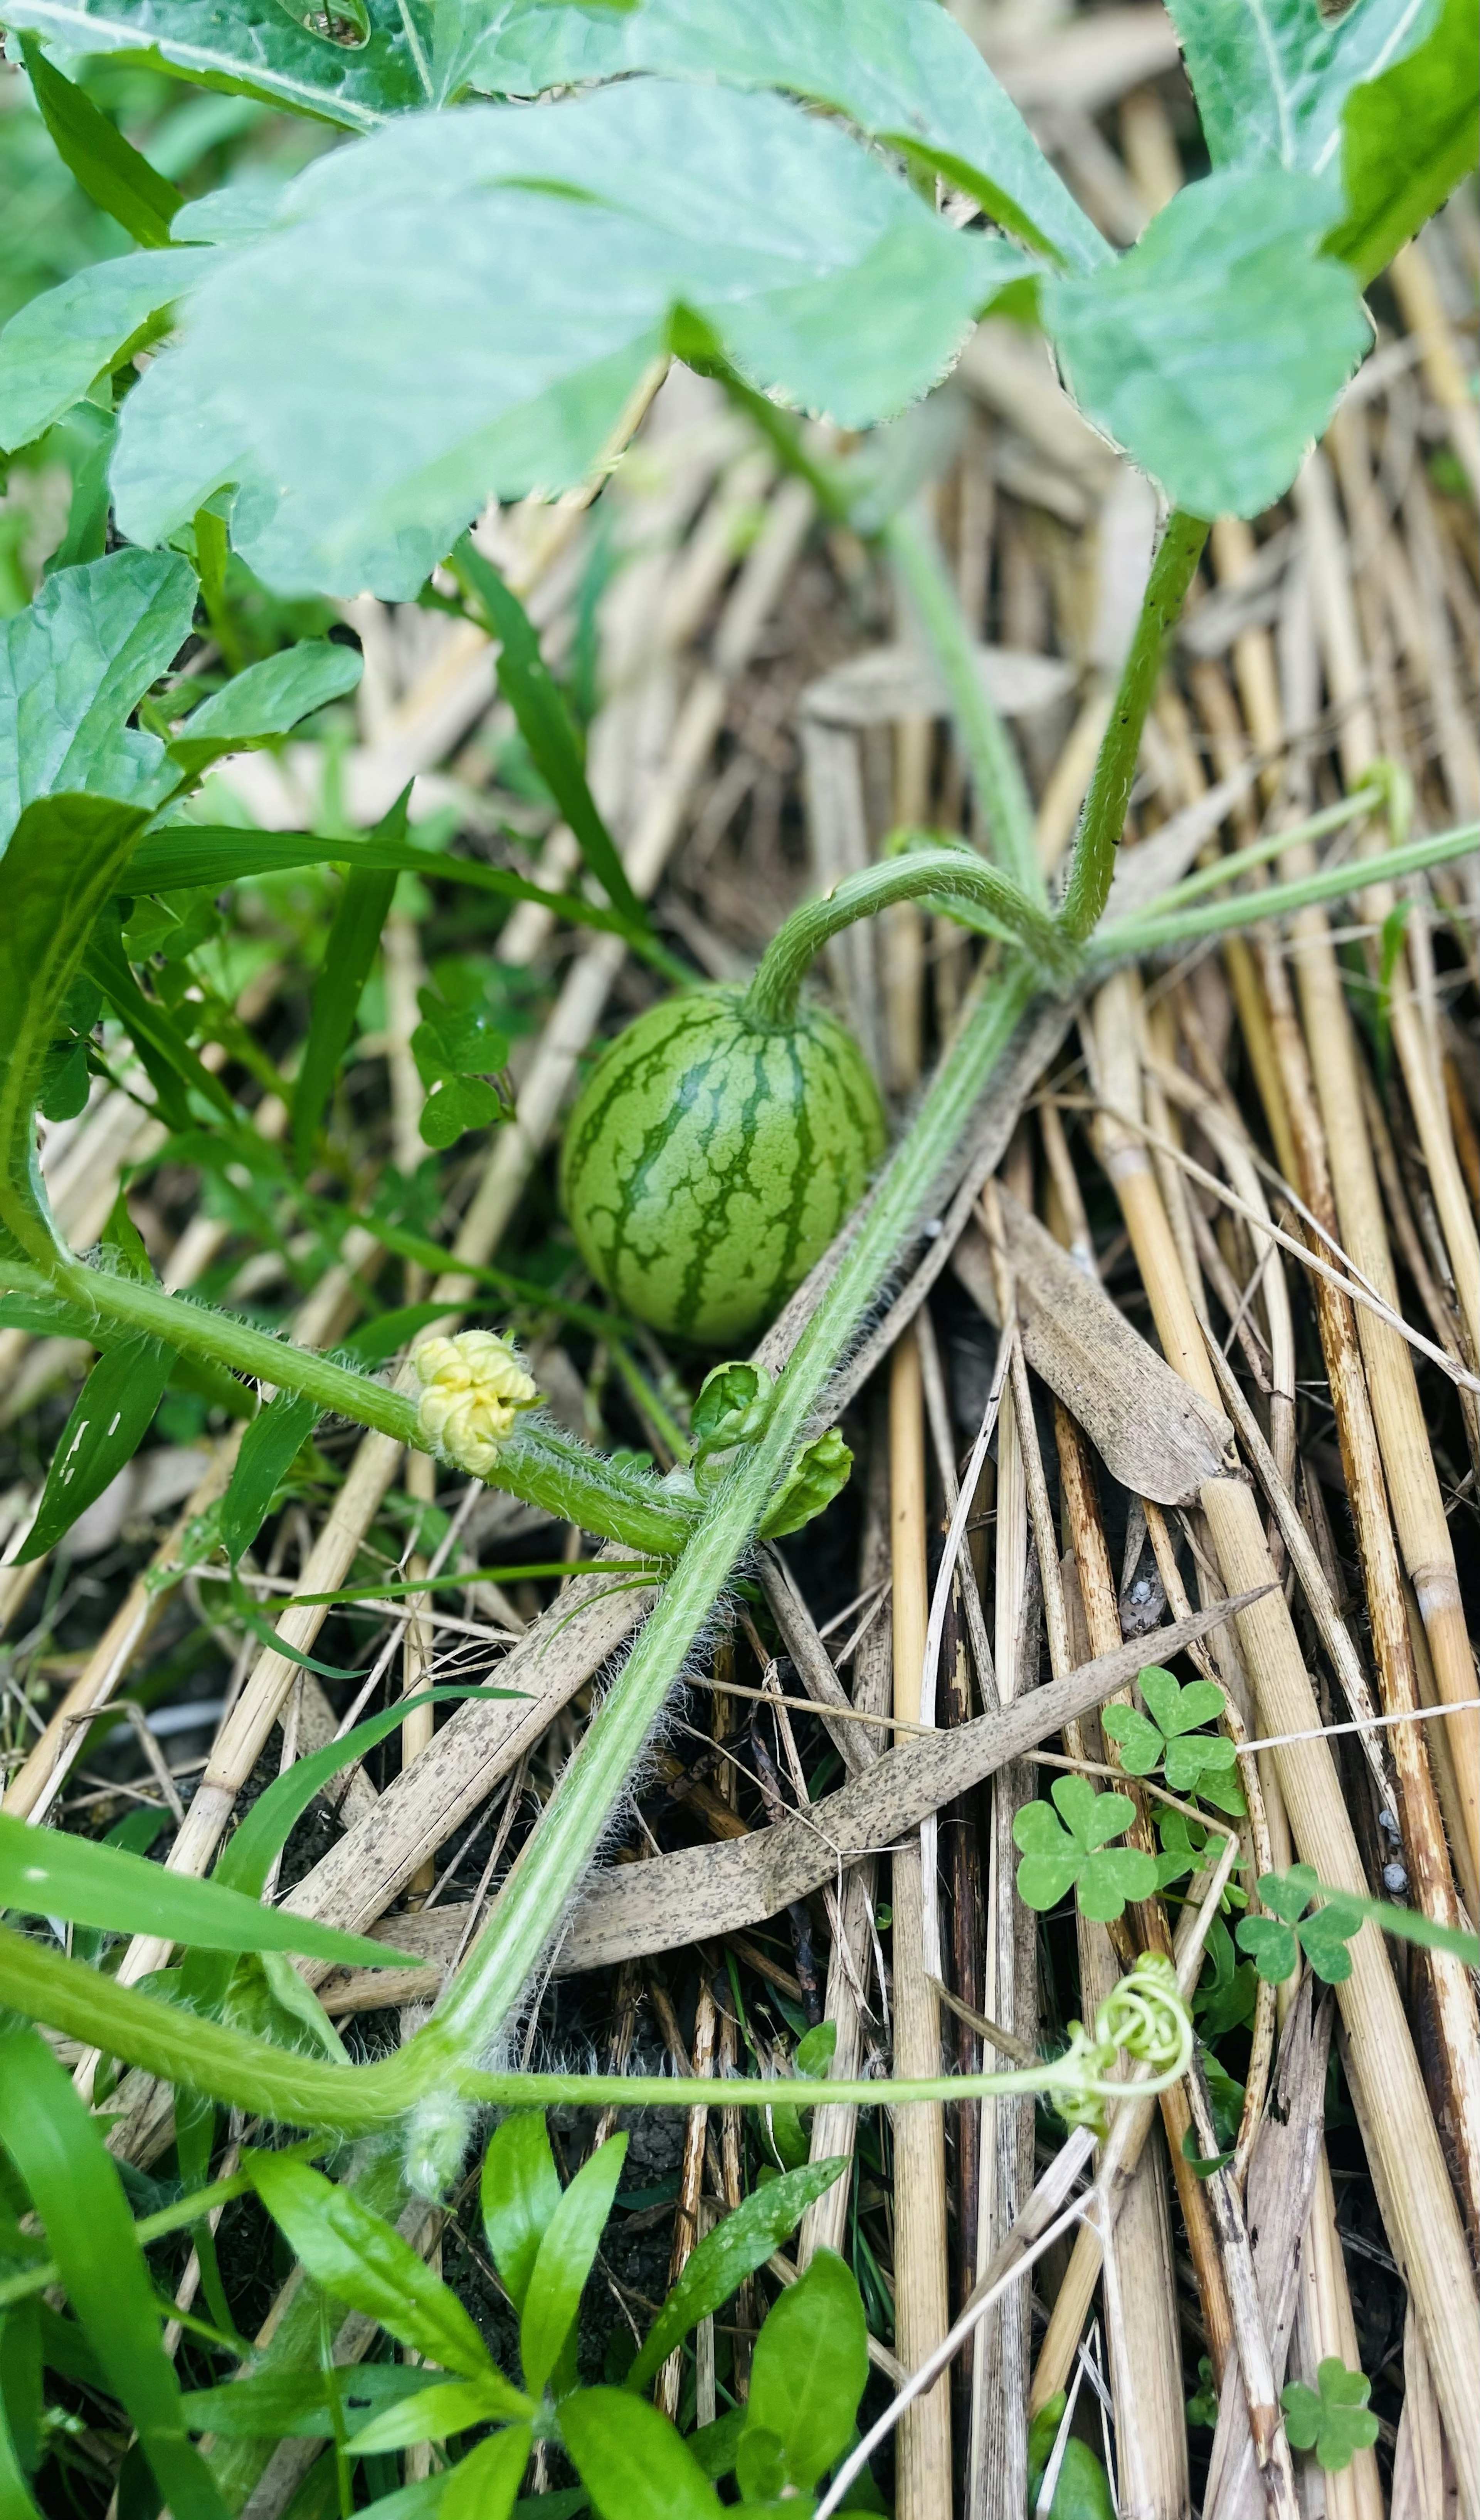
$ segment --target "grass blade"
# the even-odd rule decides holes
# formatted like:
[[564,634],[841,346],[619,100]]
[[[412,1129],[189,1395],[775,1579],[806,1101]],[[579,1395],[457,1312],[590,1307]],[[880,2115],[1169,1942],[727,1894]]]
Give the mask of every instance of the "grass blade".
[[100,2131],[69,2080],[34,2032],[15,2026],[0,2031],[0,2138],[28,2188],[74,2309],[116,2396],[126,2408],[162,2494],[179,2520],[226,2520],[226,2507],[205,2464],[189,2440],[176,2376],[161,2348],[154,2290],[114,2164],[107,2152]]

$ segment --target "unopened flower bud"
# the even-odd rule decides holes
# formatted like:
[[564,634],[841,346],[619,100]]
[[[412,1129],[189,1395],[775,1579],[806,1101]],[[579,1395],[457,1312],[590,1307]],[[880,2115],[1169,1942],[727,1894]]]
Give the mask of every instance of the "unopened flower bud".
[[504,1339],[486,1330],[468,1330],[452,1336],[428,1339],[415,1351],[415,1364],[424,1387],[418,1411],[420,1426],[429,1442],[457,1466],[479,1476],[488,1473],[513,1429],[518,1412],[534,1405],[538,1398],[536,1385]]

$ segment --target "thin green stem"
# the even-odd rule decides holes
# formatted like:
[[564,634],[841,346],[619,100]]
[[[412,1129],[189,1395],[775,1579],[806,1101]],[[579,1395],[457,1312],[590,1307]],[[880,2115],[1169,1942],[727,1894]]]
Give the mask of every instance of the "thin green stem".
[[1207,522],[1174,510],[1155,557],[1106,734],[1100,747],[1074,848],[1060,916],[1066,932],[1082,944],[1096,929],[1108,896],[1146,717],[1158,678],[1166,639],[1181,610],[1209,531]]
[[1268,863],[1286,849],[1318,839],[1379,808],[1385,800],[1385,788],[1370,785],[1317,814],[1278,831],[1265,833],[1259,840],[1197,869],[1157,896],[1154,908],[1158,918]]
[[976,651],[940,550],[929,528],[916,513],[901,510],[883,527],[880,539],[918,616],[944,682],[976,794],[990,832],[994,856],[1030,901],[1044,906],[1048,895],[1036,854],[1034,809],[1011,739],[982,681]]
[[[154,2214],[138,2218],[134,2228],[141,2248],[194,2226],[214,2210],[253,2190],[251,2169],[241,2169],[188,2193]],[[22,2300],[41,2294],[60,2281],[60,2270],[54,2261],[45,2260],[0,2281],[0,2314]],[[294,2145],[275,2150],[275,2159],[293,2158],[311,2161],[333,2147],[336,2137],[314,2137]]]
[[[348,2067],[291,2051],[127,1987],[0,1926],[0,1997],[19,2012],[135,2061],[167,2081],[280,2123],[314,2126],[347,2136],[383,2133],[397,2126],[427,2089],[492,2107],[625,2106],[688,2108],[700,2096],[723,2092],[726,2104],[756,2109],[832,2101],[862,2106],[949,2102],[997,2094],[1062,2090],[1092,2100],[1115,2096],[1095,2056],[1071,2049],[1063,2057],[1005,2071],[886,2081],[631,2076],[484,2071],[453,2060],[429,2083],[430,2045],[425,2033],[377,2065]],[[251,2184],[248,2170],[195,2193],[139,2228],[145,2240],[184,2227]],[[25,2292],[45,2285],[49,2271],[38,2267],[18,2278]],[[18,2294],[8,2285],[0,2294],[0,2309]],[[1164,2082],[1186,2069],[1185,2052]]]
[[766,1430],[741,1456],[730,1479],[716,1492],[624,1668],[585,1733],[440,2009],[420,2037],[448,2064],[481,2054],[513,2012],[604,1833],[663,1704],[822,1407],[828,1382],[872,1308],[902,1242],[915,1225],[1035,989],[1037,977],[1023,961],[1012,961],[1000,973],[953,1043],[782,1376]]
[[1374,856],[1321,869],[1309,877],[1162,916],[1158,904],[1141,916],[1118,921],[1096,935],[1090,953],[1095,964],[1105,964],[1286,916],[1323,902],[1365,891],[1373,884],[1394,882],[1436,866],[1462,858],[1480,850],[1480,825],[1470,824]]
[[800,990],[809,968],[826,943],[848,925],[896,903],[935,896],[947,905],[952,896],[976,904],[990,915],[998,933],[1026,950],[1048,980],[1067,986],[1079,964],[1047,912],[1026,896],[1012,879],[963,847],[931,846],[911,850],[842,879],[825,896],[805,903],[789,917],[768,947],[742,1002],[745,1017],[759,1025],[789,1029],[795,1022]]
[[[420,1424],[415,1399],[383,1383],[220,1312],[189,1302],[150,1282],[106,1273],[69,1259],[53,1266],[53,1285],[93,1314],[154,1336],[185,1355],[201,1358],[311,1399],[315,1404],[421,1451],[433,1450]],[[695,1508],[613,1465],[552,1426],[521,1426],[512,1436],[487,1475],[489,1483],[550,1511],[553,1517],[638,1551],[668,1556],[682,1550],[695,1527]]]

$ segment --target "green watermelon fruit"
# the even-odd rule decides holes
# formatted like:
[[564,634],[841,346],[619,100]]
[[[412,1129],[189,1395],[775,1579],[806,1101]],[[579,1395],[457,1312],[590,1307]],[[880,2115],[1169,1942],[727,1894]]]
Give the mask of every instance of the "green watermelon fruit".
[[746,1012],[741,988],[722,987],[668,999],[637,1019],[605,1050],[577,1100],[562,1142],[561,1196],[582,1256],[622,1309],[660,1331],[703,1346],[735,1346],[768,1324],[855,1206],[885,1145],[886,1125],[878,1092],[857,1043],[839,1023],[817,1008],[799,1008],[792,1023],[759,1022]]

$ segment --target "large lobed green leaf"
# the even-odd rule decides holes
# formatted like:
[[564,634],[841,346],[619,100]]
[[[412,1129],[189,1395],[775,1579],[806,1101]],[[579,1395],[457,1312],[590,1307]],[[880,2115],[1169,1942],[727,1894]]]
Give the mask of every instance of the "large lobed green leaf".
[[0,448],[15,450],[35,439],[82,399],[97,380],[116,369],[164,330],[169,310],[189,292],[210,263],[207,248],[185,248],[130,253],[86,267],[21,307],[0,334]]
[[423,69],[432,9],[428,0],[364,0],[369,40],[338,42],[298,22],[299,12],[279,0],[6,0],[6,24],[33,32],[67,54],[142,52],[153,65],[215,89],[251,94],[281,108],[363,130],[425,102],[428,92]]
[[462,0],[462,6],[438,13],[431,60],[438,102],[467,87],[493,94],[524,96],[635,73],[711,79],[740,87],[781,89],[844,114],[866,132],[970,192],[1012,235],[1081,270],[1110,259],[1106,243],[1058,178],[973,42],[936,0],[639,0],[638,6],[549,5],[549,0]]
[[56,571],[25,609],[0,625],[0,845],[8,839],[23,807],[42,796],[89,792],[131,805],[154,805],[177,783],[157,739],[126,723],[141,698],[170,663],[190,632],[198,587],[186,561],[169,552],[121,551],[83,565]]
[[419,115],[317,162],[286,190],[275,225],[255,243],[221,258],[194,297],[182,344],[153,365],[124,407],[112,478],[119,524],[136,541],[155,543],[186,521],[222,484],[239,483],[231,533],[244,558],[275,587],[411,597],[486,498],[564,487],[588,473],[681,303],[695,308],[748,380],[850,426],[867,426],[925,392],[950,366],[977,311],[1026,267],[1014,248],[949,228],[897,176],[840,130],[769,94],[636,79],[550,110],[472,106],[451,115]]
[[1327,244],[1367,283],[1475,165],[1480,96],[1480,31],[1470,0],[1356,0],[1348,10],[1323,13],[1310,0],[1170,0],[1215,168],[1283,168],[1320,175],[1340,171],[1347,202]]
[[1351,272],[1321,250],[1335,201],[1332,184],[1277,168],[1220,172],[1179,194],[1113,268],[1087,278],[1054,274],[1042,284],[1043,308],[1076,396],[1087,413],[1163,485],[1174,504],[1197,516],[1257,515],[1286,489],[1371,337]]

